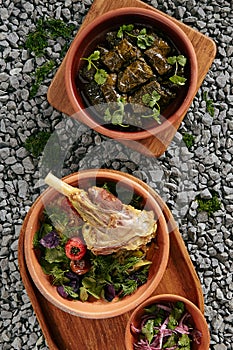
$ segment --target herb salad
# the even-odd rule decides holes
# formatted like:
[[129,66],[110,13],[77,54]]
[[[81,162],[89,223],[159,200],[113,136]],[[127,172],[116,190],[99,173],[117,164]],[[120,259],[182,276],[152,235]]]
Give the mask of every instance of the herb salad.
[[[63,297],[71,300],[90,301],[94,299],[102,299],[110,302],[114,299],[119,299],[134,292],[137,288],[146,283],[151,262],[147,257],[148,246],[136,250],[130,251],[123,250],[107,255],[96,255],[86,247],[85,241],[82,235],[82,229],[84,222],[67,198],[58,195],[45,209],[42,217],[40,229],[36,232],[33,243],[36,254],[44,273],[48,275],[53,285],[57,287],[57,292]],[[140,197],[133,196],[132,202],[140,207]],[[151,241],[150,245],[155,243]]]
[[144,308],[144,312],[140,319],[139,325],[136,327],[132,322],[131,327],[131,332],[137,336],[137,341],[134,342],[134,350],[157,350],[161,349],[174,350],[178,349],[185,350],[192,350],[192,344],[200,344],[202,336],[202,333],[194,327],[193,321],[191,315],[186,311],[185,305],[181,300],[176,302],[161,302],[152,304]]

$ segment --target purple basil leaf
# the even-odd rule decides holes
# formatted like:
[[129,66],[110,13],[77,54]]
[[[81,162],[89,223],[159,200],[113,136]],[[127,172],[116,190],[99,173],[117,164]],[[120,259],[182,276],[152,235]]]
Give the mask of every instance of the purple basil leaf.
[[47,248],[55,248],[59,243],[59,237],[56,231],[51,231],[51,232],[44,236],[40,241],[41,245]]

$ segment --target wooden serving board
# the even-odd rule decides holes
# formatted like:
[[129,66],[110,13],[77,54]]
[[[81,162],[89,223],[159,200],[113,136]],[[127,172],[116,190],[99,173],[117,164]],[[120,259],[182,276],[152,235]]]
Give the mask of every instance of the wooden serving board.
[[[212,39],[193,29],[183,23],[152,7],[138,0],[94,0],[94,1],[87,15],[74,40],[76,39],[82,29],[91,22],[98,16],[110,10],[125,7],[137,7],[150,9],[164,15],[177,24],[186,34],[192,43],[196,53],[198,65],[198,77],[196,91],[193,98],[201,85],[216,55],[216,46]],[[181,117],[165,131],[158,132],[156,136],[152,135],[145,139],[132,142],[126,140],[122,141],[125,145],[149,156],[153,156],[158,157],[163,154],[172,140],[182,121],[186,113]],[[47,98],[50,104],[55,108],[71,117],[74,115],[74,111],[68,100],[64,82],[64,76],[66,57],[65,57],[56,74],[48,90]],[[145,147],[141,147],[142,144]]]
[[[21,277],[48,345],[50,350],[125,350],[124,339],[125,328],[131,312],[116,317],[104,319],[86,319],[71,315],[59,309],[44,298],[34,284],[27,269],[24,254],[24,242],[25,228],[32,209],[31,207],[25,219],[21,231],[18,246],[18,259]],[[178,294],[187,298],[200,308],[204,313],[204,302],[201,285],[184,243],[179,231],[170,211],[161,198],[155,193],[155,198],[160,206],[166,219],[170,236],[170,252],[168,264],[164,275],[159,285],[154,292],[153,295],[168,293]]]

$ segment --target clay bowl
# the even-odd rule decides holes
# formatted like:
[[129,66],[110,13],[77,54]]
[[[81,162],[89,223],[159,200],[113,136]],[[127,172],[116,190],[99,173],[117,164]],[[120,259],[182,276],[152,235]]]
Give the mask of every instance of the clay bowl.
[[40,195],[31,208],[27,216],[27,223],[25,229],[25,238],[24,242],[26,263],[30,274],[35,284],[43,296],[50,302],[64,311],[77,316],[88,318],[98,319],[111,317],[119,315],[133,309],[151,295],[160,282],[166,269],[169,253],[169,236],[165,219],[156,200],[154,191],[143,182],[130,175],[121,172],[110,170],[100,169],[82,171],[67,176],[63,179],[67,183],[80,188],[88,188],[94,185],[107,182],[115,182],[120,189],[128,189],[143,197],[145,204],[144,209],[153,210],[157,219],[158,224],[156,244],[158,247],[150,249],[150,253],[153,262],[151,265],[147,282],[138,288],[134,294],[125,297],[119,300],[108,302],[95,299],[90,302],[73,301],[62,298],[57,292],[56,287],[52,286],[47,275],[44,274],[36,256],[33,246],[33,238],[40,225],[40,221],[43,211],[47,204],[59,194],[53,189],[49,188]]
[[134,350],[133,343],[138,340],[136,333],[132,331],[132,324],[137,328],[139,326],[141,319],[145,312],[144,310],[145,308],[154,304],[161,304],[174,303],[180,301],[184,303],[186,311],[191,315],[193,326],[202,333],[201,341],[199,345],[193,342],[191,348],[193,350],[209,350],[210,336],[208,326],[204,316],[198,307],[189,300],[182,296],[171,294],[162,294],[160,295],[152,296],[145,301],[134,310],[131,315],[126,326],[125,339],[126,350]]
[[[75,113],[72,116],[96,131],[108,137],[123,140],[142,140],[162,132],[166,133],[167,129],[175,128],[182,119],[187,111],[196,93],[197,79],[197,61],[195,52],[191,42],[187,36],[180,28],[180,27],[163,14],[147,9],[130,7],[112,10],[98,17],[80,31],[73,42],[66,56],[65,75],[65,83],[68,99]],[[82,58],[87,57],[95,50],[98,44],[102,43],[104,38],[108,32],[117,28],[124,24],[132,24],[130,23],[145,26],[150,26],[156,30],[158,30],[173,43],[180,53],[187,58],[186,76],[187,80],[175,99],[166,109],[162,114],[160,125],[152,118],[147,118],[146,124],[142,129],[134,131],[127,131],[126,127],[120,130],[108,127],[106,122],[96,119],[92,112],[93,108],[88,105],[83,97],[83,92],[82,87],[76,85],[77,77],[80,70],[86,62]]]

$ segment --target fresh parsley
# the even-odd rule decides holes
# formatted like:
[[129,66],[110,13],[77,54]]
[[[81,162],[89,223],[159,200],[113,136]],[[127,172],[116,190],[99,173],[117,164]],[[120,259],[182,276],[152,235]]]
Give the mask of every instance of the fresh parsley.
[[178,75],[177,73],[178,71],[179,65],[183,67],[185,66],[187,62],[187,58],[183,55],[179,55],[177,56],[172,56],[167,58],[167,62],[171,65],[175,65],[175,71],[174,75],[169,78],[169,80],[175,84],[180,85],[185,85],[185,83],[187,79],[183,77]]
[[91,54],[87,58],[83,57],[82,60],[86,60],[88,63],[87,69],[89,70],[93,67],[95,68],[96,72],[94,76],[94,79],[98,85],[101,85],[105,83],[107,79],[108,75],[107,71],[106,71],[103,69],[98,68],[94,63],[93,61],[98,61],[100,58],[100,52],[98,49]]

